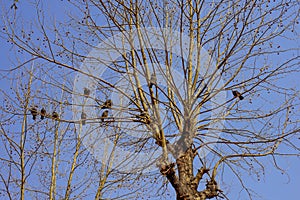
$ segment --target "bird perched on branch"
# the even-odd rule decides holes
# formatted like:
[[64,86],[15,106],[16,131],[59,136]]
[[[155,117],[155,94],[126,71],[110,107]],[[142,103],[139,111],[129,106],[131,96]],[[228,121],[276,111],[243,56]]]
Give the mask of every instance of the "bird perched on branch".
[[90,94],[90,90],[88,88],[84,88],[84,94],[87,98]]
[[150,124],[151,120],[150,121],[150,117],[148,113],[144,111],[142,111],[141,114],[137,115],[134,116],[138,119],[136,120],[132,120],[136,122],[141,122],[146,124]]
[[[155,142],[155,144],[156,144],[162,147],[163,145],[163,140],[159,138],[157,138]],[[169,141],[165,139],[165,144],[169,144]]]
[[56,120],[60,118],[59,117],[58,113],[54,111],[52,114],[52,118]]
[[152,74],[151,75],[149,87],[152,88],[153,85],[156,85],[157,81],[155,74],[154,73]]
[[34,106],[30,108],[30,110],[32,117],[33,120],[36,120],[36,116],[38,115],[37,108],[38,107]]
[[106,110],[102,113],[101,120],[103,123],[104,121],[104,119],[108,117],[108,110]]
[[82,125],[85,125],[86,121],[86,117],[87,117],[86,113],[82,112],[81,115]]
[[42,108],[40,112],[41,116],[41,118],[39,119],[43,120],[44,119],[46,115],[46,111],[45,108]]
[[235,91],[232,91],[233,96],[237,98],[237,97],[241,100],[245,99],[244,98],[241,94],[240,92],[233,90]]
[[109,99],[108,100],[107,99],[101,107],[101,109],[110,109],[112,106],[112,101],[113,100]]

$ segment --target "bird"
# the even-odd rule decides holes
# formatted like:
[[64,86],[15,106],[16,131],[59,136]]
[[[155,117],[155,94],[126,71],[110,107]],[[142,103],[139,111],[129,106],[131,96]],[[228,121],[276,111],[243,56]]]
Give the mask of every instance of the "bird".
[[90,94],[90,90],[88,88],[84,88],[84,94],[87,98]]
[[34,106],[30,108],[31,113],[33,121],[34,120],[36,120],[36,116],[38,115],[37,108],[38,107]]
[[104,121],[104,119],[107,118],[108,114],[108,110],[106,110],[102,113],[101,120],[103,123]]
[[58,113],[54,111],[52,114],[52,118],[56,120],[60,118],[59,117]]
[[[155,142],[155,144],[156,144],[162,147],[163,145],[163,144],[162,140],[157,138]],[[165,144],[169,144],[170,142],[169,141],[165,139]]]
[[134,116],[139,120],[134,120],[134,121],[146,123],[144,124],[150,124],[150,117],[148,113],[144,111],[142,111],[141,114],[137,115]]
[[109,99],[108,100],[107,99],[101,107],[101,109],[110,109],[112,106],[112,101],[113,100]]
[[82,125],[85,125],[86,121],[86,117],[87,117],[86,113],[82,112],[81,115]]
[[157,81],[155,74],[154,73],[152,74],[151,75],[149,87],[152,88],[153,85],[156,85]]
[[236,97],[237,97],[241,100],[245,99],[244,98],[241,94],[240,92],[233,90],[235,91],[232,91],[233,96]]
[[40,119],[43,120],[44,119],[46,115],[46,111],[45,108],[42,108],[40,112],[41,116]]

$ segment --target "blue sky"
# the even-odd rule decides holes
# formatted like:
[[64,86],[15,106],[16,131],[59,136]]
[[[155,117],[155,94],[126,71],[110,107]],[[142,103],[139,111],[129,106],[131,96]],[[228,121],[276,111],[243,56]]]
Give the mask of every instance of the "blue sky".
[[[255,178],[255,176],[247,178],[246,183],[257,193],[261,195],[262,199],[269,200],[279,200],[286,199],[295,200],[299,199],[300,177],[300,159],[293,157],[283,157],[278,159],[278,164],[282,169],[286,170],[287,174],[281,174],[280,170],[275,170],[273,164],[266,160],[265,176],[261,177],[259,181]],[[0,70],[9,70],[16,62],[15,59],[15,53],[11,47],[11,45],[2,37],[0,37]],[[63,1],[47,1],[44,6],[48,8],[46,15],[52,15],[51,20],[63,20],[65,19],[63,14],[70,13],[78,15],[76,13],[72,13],[72,11],[65,7],[66,3]],[[27,4],[23,4],[21,0],[20,0],[18,12],[20,12],[24,20],[30,20],[31,17],[35,15],[32,8]],[[299,89],[299,74],[290,74],[292,75],[284,79],[280,84],[293,85]],[[0,88],[8,91],[10,85],[10,81],[6,79],[0,79],[1,84]],[[234,180],[231,188],[233,194],[238,194],[238,188]],[[230,199],[245,199],[245,193],[242,193],[242,196],[238,197],[229,195]],[[225,174],[225,176],[230,183],[233,175],[229,173]],[[6,4],[9,7],[12,1],[6,0],[7,1],[2,1],[0,5]],[[281,45],[290,45],[286,40],[282,40],[283,44]],[[1,77],[7,74],[5,71],[0,72]],[[1,31],[3,27],[3,20],[0,21]],[[0,151],[2,151],[2,147],[0,147]],[[299,54],[299,48],[298,50],[298,56]],[[299,146],[300,146],[300,142],[298,142]]]

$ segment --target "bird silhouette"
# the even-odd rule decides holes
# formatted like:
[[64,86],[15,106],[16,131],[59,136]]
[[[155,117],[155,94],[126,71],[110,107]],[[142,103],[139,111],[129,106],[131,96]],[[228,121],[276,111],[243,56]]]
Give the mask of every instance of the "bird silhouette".
[[90,90],[88,88],[84,88],[84,94],[87,98],[90,94]]
[[104,119],[108,117],[108,110],[106,110],[102,113],[101,120],[103,123],[104,121]]
[[146,124],[150,124],[150,117],[148,113],[144,111],[142,111],[141,114],[137,115],[134,116],[139,120],[133,120],[135,121],[142,122]]
[[56,120],[60,118],[59,117],[58,113],[54,111],[52,114],[52,118]]
[[241,100],[245,99],[244,98],[241,94],[240,92],[233,90],[235,91],[232,91],[233,96],[236,97],[237,97]]
[[156,85],[157,81],[155,74],[154,73],[152,74],[151,75],[149,87],[152,88],[153,85]]
[[113,100],[109,99],[108,100],[107,99],[101,107],[101,109],[110,109],[112,106],[112,101]]
[[41,116],[40,119],[43,120],[44,119],[46,115],[46,111],[45,108],[42,108],[40,112]]
[[32,117],[33,120],[36,120],[36,116],[38,115],[37,108],[38,107],[34,106],[30,108],[30,110]]
[[86,117],[87,117],[86,113],[82,112],[81,115],[82,125],[85,125],[86,123]]

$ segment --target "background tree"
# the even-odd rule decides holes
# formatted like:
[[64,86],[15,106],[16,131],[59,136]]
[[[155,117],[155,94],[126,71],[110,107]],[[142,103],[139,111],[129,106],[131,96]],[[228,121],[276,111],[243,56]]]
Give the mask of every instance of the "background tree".
[[[45,137],[45,141],[31,140],[33,144],[41,146],[52,144],[47,175],[34,174],[40,178],[47,178],[46,185],[51,187],[30,189],[18,184],[13,186],[31,194],[46,195],[50,198],[86,198],[93,195],[96,199],[110,198],[167,198],[170,186],[174,189],[177,199],[207,199],[218,197],[228,198],[228,175],[233,174],[244,192],[251,199],[255,195],[246,184],[245,177],[251,175],[260,179],[270,161],[279,171],[286,172],[276,163],[279,156],[299,156],[298,90],[284,83],[290,75],[298,73],[299,60],[298,31],[299,3],[295,1],[220,1],[216,2],[196,1],[92,1],[61,2],[71,10],[69,15],[60,22],[52,20],[44,6],[38,0],[34,5],[36,11],[34,23],[28,25],[19,18],[22,5],[16,10],[8,8],[4,13],[5,19],[2,34],[17,52],[16,57],[21,59],[11,71],[26,72],[28,63],[35,63],[35,69],[29,73],[36,83],[26,85],[41,91],[36,94],[29,93],[26,98],[54,104],[60,115],[52,127],[42,128],[52,133],[52,137]],[[130,168],[126,167],[140,155],[151,155],[158,148],[160,155],[145,162],[138,162]],[[161,37],[165,49],[158,49],[150,33],[144,30],[151,30]],[[29,114],[28,103],[13,112],[2,109],[6,116],[19,113]],[[118,102],[112,102],[111,108],[103,106],[107,100],[112,99],[116,93],[121,96]],[[14,191],[8,184],[10,177],[2,177],[3,184],[7,191]],[[104,147],[105,151],[97,152],[97,147],[103,145],[110,140],[113,148]],[[10,141],[11,135],[5,132],[9,126],[3,129],[4,142]],[[116,153],[117,148],[125,149],[127,154],[120,158]],[[67,175],[60,175],[64,163],[68,166]],[[94,62],[103,70],[99,77],[96,68],[92,68]],[[85,77],[93,83],[86,85],[79,77]],[[80,118],[82,113],[86,113],[85,126]],[[151,166],[156,166],[160,171],[148,171]],[[72,152],[67,148],[61,148],[66,144],[73,147]],[[95,49],[103,55],[89,53]],[[117,34],[120,40],[109,40]],[[11,163],[11,159],[2,158],[5,163]],[[120,54],[110,61],[116,51]],[[87,88],[91,91],[88,95],[83,88]],[[176,31],[180,33],[179,38],[175,36]],[[70,153],[73,161],[68,162]],[[40,129],[35,135],[41,135]],[[62,187],[65,192],[58,192]],[[79,176],[75,181],[74,174]],[[22,162],[22,154],[18,157]],[[126,79],[125,86],[121,84]],[[31,165],[34,170],[37,165]],[[158,191],[153,193],[153,187]]]
[[[34,63],[28,67],[24,67],[22,71],[15,71],[9,72],[11,75],[11,90],[1,90],[4,105],[1,108],[2,117],[1,124],[1,144],[3,151],[1,151],[1,184],[1,195],[3,198],[16,199],[26,199],[30,198],[35,199],[66,199],[89,198],[97,197],[97,199],[103,199],[103,193],[111,193],[123,187],[130,188],[126,183],[122,183],[124,177],[113,172],[109,165],[110,161],[107,161],[107,166],[96,160],[91,156],[87,148],[83,145],[80,137],[81,125],[77,131],[72,120],[66,120],[70,112],[67,93],[65,91],[66,83],[64,86],[53,84],[56,77],[47,76],[48,81],[52,82],[51,86],[51,93],[47,88],[46,79],[41,86],[39,78],[35,75],[41,68]],[[38,111],[43,107],[47,109],[47,113],[44,120],[40,120],[40,112],[34,121],[30,110],[32,106],[36,106]],[[129,198],[135,198],[136,194],[129,194],[115,195]],[[58,118],[53,116],[52,112],[58,113]],[[110,179],[111,175],[115,178]]]

